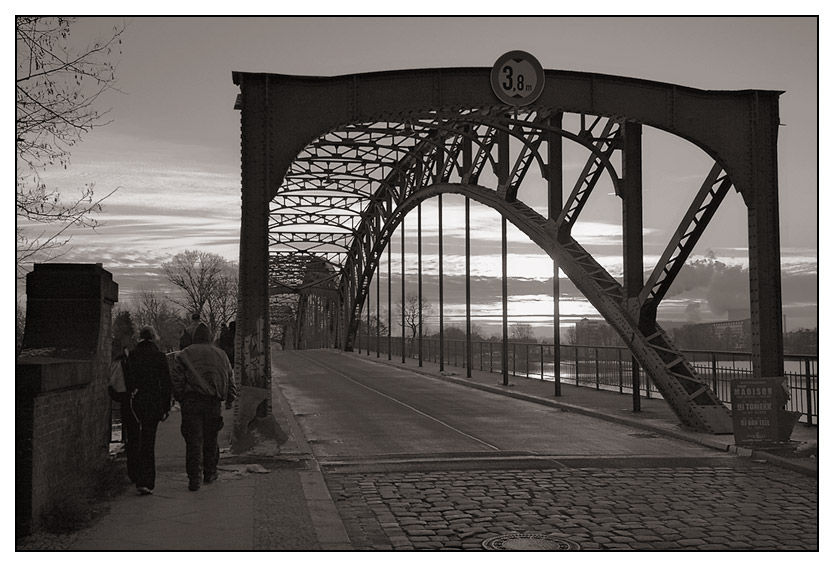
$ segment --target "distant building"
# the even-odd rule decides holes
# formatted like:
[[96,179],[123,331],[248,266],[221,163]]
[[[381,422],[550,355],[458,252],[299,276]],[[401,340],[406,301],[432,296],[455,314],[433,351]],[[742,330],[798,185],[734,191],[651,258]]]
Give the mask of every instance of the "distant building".
[[747,318],[741,320],[685,325],[675,330],[673,334],[676,345],[680,348],[699,350],[742,351],[749,351],[751,343],[751,320]]
[[576,344],[580,345],[609,346],[620,345],[622,344],[616,332],[605,320],[591,320],[584,318],[575,324]]

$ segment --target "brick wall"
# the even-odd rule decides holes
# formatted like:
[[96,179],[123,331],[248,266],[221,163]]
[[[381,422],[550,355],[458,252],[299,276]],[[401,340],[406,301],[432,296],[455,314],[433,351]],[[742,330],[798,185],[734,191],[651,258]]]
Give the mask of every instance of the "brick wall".
[[[90,266],[79,265],[77,270],[57,270],[57,277],[62,282],[82,274],[91,295],[99,295],[98,300],[77,292],[75,297],[52,297],[34,292],[27,301],[41,301],[40,308],[31,311],[49,314],[48,318],[27,320],[28,344],[24,336],[24,350],[16,362],[16,533],[21,535],[37,529],[42,515],[72,491],[85,491],[94,485],[98,471],[107,459],[110,436],[110,399],[107,393],[110,356],[111,309],[117,290],[107,272],[94,265],[92,271],[102,279],[90,278]],[[60,341],[61,333],[36,331],[46,325],[62,327],[61,313],[78,318],[78,308],[65,308],[68,301],[77,301],[85,306],[81,311],[88,320],[84,327],[92,329],[86,337],[70,337],[68,344],[48,344]],[[50,281],[48,287],[62,293],[65,287]],[[49,336],[46,344],[38,344],[38,337]],[[46,276],[54,280],[55,272]],[[50,310],[50,305],[61,306]]]

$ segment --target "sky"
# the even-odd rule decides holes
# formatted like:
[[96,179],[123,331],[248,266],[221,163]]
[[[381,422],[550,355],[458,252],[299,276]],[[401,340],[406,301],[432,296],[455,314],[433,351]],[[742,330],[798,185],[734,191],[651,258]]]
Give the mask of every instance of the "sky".
[[[198,249],[236,260],[239,252],[240,210],[240,115],[233,107],[238,88],[232,83],[232,71],[325,76],[398,69],[445,67],[489,67],[505,52],[518,49],[534,54],[545,68],[611,74],[715,90],[760,89],[785,91],[780,100],[779,163],[784,310],[788,329],[818,326],[818,43],[816,18],[491,17],[464,18],[388,17],[245,18],[231,17],[197,18],[137,17],[128,19],[117,70],[118,90],[101,101],[113,122],[89,133],[73,151],[69,169],[44,172],[44,180],[68,190],[93,181],[98,195],[119,189],[105,201],[99,229],[72,231],[71,247],[59,261],[103,263],[119,284],[122,303],[127,306],[140,290],[166,286],[160,265],[185,249]],[[692,256],[698,263],[682,272],[657,318],[676,322],[728,320],[728,309],[749,309],[746,274],[747,252],[746,212],[739,194],[731,190]],[[644,230],[646,271],[651,269],[712,163],[704,154],[686,142],[647,128],[644,132]],[[552,312],[550,260],[517,230],[510,227],[510,312],[513,320],[545,325],[540,315]],[[494,236],[499,217],[495,212],[473,204],[473,293],[477,294],[476,323],[491,328],[500,309],[500,243]],[[621,275],[620,201],[601,183],[583,214],[574,234],[614,276]],[[462,313],[463,244],[462,199],[444,198],[444,287],[447,317]],[[436,208],[434,201],[424,204],[424,282],[429,297],[436,293]],[[561,278],[563,325],[597,314],[568,281]],[[121,18],[83,18],[71,31],[76,41],[107,33]],[[407,267],[417,263],[414,212],[406,219]],[[543,185],[532,181],[521,188],[520,200],[544,207]],[[566,196],[584,157],[566,152]],[[416,288],[416,275],[409,272],[409,293]],[[396,253],[393,271],[400,270]]]

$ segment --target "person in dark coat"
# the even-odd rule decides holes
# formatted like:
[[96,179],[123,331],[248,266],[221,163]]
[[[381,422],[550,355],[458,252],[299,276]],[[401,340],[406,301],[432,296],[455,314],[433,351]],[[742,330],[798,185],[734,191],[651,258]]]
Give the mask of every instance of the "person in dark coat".
[[192,323],[188,328],[184,328],[179,339],[179,348],[181,350],[192,344],[194,332],[199,324],[201,324],[201,318],[199,312],[192,313],[191,319]]
[[146,495],[152,493],[155,483],[155,441],[159,423],[167,417],[172,404],[172,383],[167,359],[154,342],[158,338],[153,327],[145,326],[139,332],[140,341],[130,353],[127,360],[126,388],[130,395],[130,408],[139,428],[136,434],[139,443],[129,443],[128,448],[128,463],[132,460],[138,464],[134,468],[134,480],[139,494]]
[[234,336],[233,332],[234,326],[234,322],[232,322],[231,327],[227,327],[226,323],[222,324],[217,344],[218,347],[226,353],[233,368],[234,368]]
[[234,320],[230,322],[228,327],[229,331],[229,348],[226,352],[229,358],[231,366],[234,368],[235,362],[235,348],[236,326],[236,322]]

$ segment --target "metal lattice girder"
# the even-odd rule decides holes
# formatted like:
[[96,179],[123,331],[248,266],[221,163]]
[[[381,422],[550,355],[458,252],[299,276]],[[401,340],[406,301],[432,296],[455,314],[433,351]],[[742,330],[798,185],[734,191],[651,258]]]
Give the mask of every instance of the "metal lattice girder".
[[[530,128],[526,122],[518,122],[514,120],[512,123],[519,136],[527,141],[514,163],[506,187],[498,187],[499,194],[503,194],[506,200],[511,201],[516,200],[519,187],[531,164],[535,159],[539,161],[543,172],[542,158],[539,154],[539,147],[547,135],[546,131],[536,128]],[[549,119],[552,113],[548,112],[537,112],[535,122],[541,123]]]
[[683,354],[655,321],[642,325],[631,316],[623,300],[622,286],[577,242],[570,236],[555,230],[552,222],[521,202],[507,202],[496,191],[479,186],[455,184],[437,184],[416,193],[405,205],[412,209],[421,200],[444,193],[459,193],[472,198],[497,210],[550,255],[569,278],[619,335],[683,424],[694,429],[718,434],[732,432],[732,422],[729,411],[713,392],[705,379],[699,376]]
[[516,211],[517,225],[530,236],[533,231],[522,227],[533,227],[544,231],[545,235],[536,235],[540,245],[558,261],[560,267],[588,300],[620,335],[663,396],[684,424],[695,429],[718,433],[732,433],[732,424],[729,411],[711,390],[707,382],[696,373],[683,354],[678,350],[656,322],[652,321],[649,334],[630,314],[622,299],[623,294],[621,286],[571,237],[552,229],[546,219],[522,203],[517,202],[510,204]]
[[600,135],[594,139],[592,132],[600,121],[601,117],[596,118],[590,127],[586,129],[585,120],[583,115],[581,134],[593,140],[594,145],[600,152],[589,157],[562,211],[556,219],[556,227],[558,231],[569,234],[582,209],[587,202],[592,191],[604,170],[607,160],[616,148],[615,142],[620,132],[619,125],[611,118],[605,123]]
[[269,265],[270,271],[278,276],[272,278],[271,285],[275,293],[289,293],[309,290],[334,291],[337,286],[336,281],[339,275],[335,261],[337,257],[328,257],[314,254],[274,253],[270,257]]
[[[575,221],[591,190],[604,171],[608,171],[617,187],[616,172],[609,158],[617,146],[619,123],[596,116],[579,115],[579,125],[574,131],[549,124],[550,110],[534,109],[511,113],[505,108],[491,108],[485,111],[462,114],[439,112],[412,116],[402,123],[353,124],[316,139],[302,151],[287,172],[271,206],[270,235],[271,248],[282,252],[319,253],[326,251],[344,252],[340,270],[341,292],[351,316],[346,330],[349,337],[356,328],[380,255],[402,217],[395,212],[410,195],[428,185],[449,181],[455,176],[462,181],[477,179],[487,162],[497,169],[499,162],[507,161],[513,165],[501,163],[505,188],[514,197],[532,162],[537,161],[544,177],[544,158],[541,154],[541,141],[553,133],[583,145],[590,153],[587,166],[562,214],[571,223]],[[515,156],[495,157],[492,151],[500,137],[516,139]],[[594,272],[604,279],[604,270]],[[475,156],[469,149],[476,146]],[[509,152],[505,142],[502,151]]]
[[497,139],[498,129],[489,126],[483,137],[484,142],[480,144],[476,153],[472,160],[469,171],[465,172],[462,176],[462,183],[477,183],[481,172],[487,162],[493,146]]
[[[472,114],[454,121],[434,123],[412,119],[408,124],[408,131],[425,137],[407,147],[407,151],[394,152],[356,151],[357,147],[372,145],[372,135],[385,136],[402,133],[404,129],[387,124],[382,127],[371,125],[361,129],[355,125],[345,134],[333,133],[311,144],[315,151],[304,151],[287,174],[285,185],[276,197],[271,225],[278,232],[299,234],[298,240],[284,236],[272,240],[276,243],[292,242],[298,250],[321,249],[316,245],[305,242],[310,234],[300,234],[305,225],[315,221],[328,205],[326,196],[318,196],[314,207],[306,207],[302,216],[299,206],[299,193],[307,195],[312,191],[327,191],[329,186],[321,180],[333,180],[339,191],[348,191],[357,197],[350,211],[357,211],[370,200],[376,211],[369,218],[387,214],[383,206],[392,200],[399,203],[416,187],[448,179],[456,168],[462,176],[473,177],[488,157],[492,141],[491,136],[498,128],[481,128],[481,132],[487,134],[485,141],[478,138],[478,124],[473,127]],[[340,205],[333,200],[332,214],[319,217],[321,225],[356,235],[369,233],[368,228],[355,216],[334,212]],[[528,136],[520,136],[526,150],[517,162],[523,164],[516,175],[518,181],[533,157],[541,160],[537,153],[538,141],[529,142]],[[481,159],[477,159],[465,170],[457,161],[467,141],[478,143]],[[366,263],[360,256],[362,250],[368,250],[368,243],[364,242],[355,252],[351,249],[347,256],[359,263]],[[350,157],[357,161],[399,158],[400,162],[351,164]],[[368,199],[364,200],[350,185],[361,181]],[[522,123],[516,122],[516,131],[523,133]],[[493,115],[478,115],[482,119],[494,119]],[[347,149],[351,155],[336,153]],[[305,192],[303,182],[311,183]],[[447,119],[443,114],[433,120]],[[509,124],[502,124],[502,128],[509,128]],[[402,143],[406,136],[398,136]],[[332,235],[326,242],[333,243]]]
[[[552,70],[545,71],[547,86],[533,105],[517,109],[501,104],[489,89],[490,68],[403,70],[336,77],[302,77],[256,73],[233,73],[241,92],[235,107],[241,110],[242,170],[241,272],[238,337],[254,347],[239,359],[243,384],[269,389],[268,326],[263,326],[271,288],[306,293],[303,271],[285,257],[326,259],[335,274],[327,277],[337,288],[341,313],[336,327],[349,350],[357,314],[364,301],[380,256],[411,203],[442,187],[476,184],[487,163],[510,192],[528,175],[533,159],[543,163],[539,142],[557,137],[581,144],[592,154],[564,209],[545,225],[520,203],[516,210],[492,188],[471,195],[501,211],[542,243],[624,338],[634,333],[634,313],[624,308],[619,285],[583,250],[572,246],[569,230],[603,171],[608,171],[616,194],[620,195],[620,181],[609,157],[617,149],[619,124],[650,126],[692,142],[722,166],[748,207],[754,374],[776,376],[782,368],[777,175],[778,91],[708,91],[630,78]],[[647,371],[663,373],[664,396],[689,397],[696,410],[684,403],[677,404],[688,424],[703,418],[719,424],[727,410],[710,404],[704,389],[662,332],[652,329],[653,317],[641,322],[629,347]],[[658,302],[687,255],[686,247],[706,224],[703,213],[693,215],[695,233],[675,238],[660,270],[643,298]],[[536,117],[550,113],[580,117],[578,130],[540,124]],[[714,212],[717,194],[705,195],[706,213]],[[521,151],[509,156],[509,137]],[[711,418],[690,415],[694,412],[717,414]],[[356,198],[351,204],[336,199],[346,196]],[[270,254],[283,260],[267,264]]]
[[673,282],[675,277],[682,267],[730,188],[732,183],[720,164],[715,163],[683,218],[639,296],[639,301],[644,311],[655,313],[658,305]]

